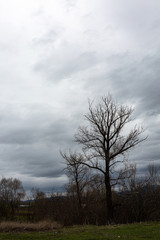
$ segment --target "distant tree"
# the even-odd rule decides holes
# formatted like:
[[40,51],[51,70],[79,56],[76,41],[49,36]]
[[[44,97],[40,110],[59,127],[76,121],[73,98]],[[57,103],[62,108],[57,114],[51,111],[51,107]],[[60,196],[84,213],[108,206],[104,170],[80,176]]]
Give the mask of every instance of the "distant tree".
[[120,179],[119,190],[121,192],[126,192],[124,191],[128,192],[130,192],[128,191],[133,192],[137,190],[137,187],[145,183],[143,182],[145,181],[141,181],[141,180],[137,178],[136,173],[137,173],[137,169],[136,164],[130,164],[128,167],[128,171],[126,171],[126,174],[124,178]]
[[2,178],[0,182],[0,200],[2,209],[4,207],[5,207],[7,212],[10,208],[12,214],[13,214],[15,209],[18,205],[19,204],[21,199],[24,198],[25,194],[25,191],[22,185],[22,182],[18,179],[14,178]]
[[159,167],[154,165],[155,164],[149,164],[147,168],[148,172],[147,171],[147,176],[146,176],[148,179],[149,184],[153,187],[154,186],[159,185],[160,181],[160,169]]
[[32,198],[36,201],[37,200],[45,199],[46,198],[46,194],[38,188],[32,188],[31,190],[31,194]]
[[72,191],[72,193],[75,192],[78,201],[79,211],[82,207],[82,196],[84,189],[85,188],[87,184],[89,179],[88,180],[89,171],[88,167],[87,167],[81,163],[81,159],[79,159],[80,156],[75,153],[71,153],[68,155],[64,153],[61,152],[61,154],[66,161],[66,166],[65,171],[69,179],[68,191]]
[[37,188],[32,188],[31,191],[32,199],[34,200],[33,209],[33,216],[34,220],[38,221],[40,220],[44,220],[48,215],[48,203],[46,194],[44,192]]
[[126,159],[125,154],[131,149],[141,142],[147,138],[141,136],[144,130],[136,126],[127,133],[125,135],[124,129],[125,125],[131,121],[131,115],[133,111],[133,108],[125,105],[121,105],[115,102],[110,95],[106,97],[103,97],[100,103],[94,107],[93,102],[89,102],[89,113],[85,117],[89,125],[80,127],[75,137],[76,142],[82,145],[83,152],[78,154],[76,162],[89,168],[94,170],[95,172],[98,171],[104,176],[105,189],[106,195],[106,203],[107,221],[111,222],[113,219],[113,208],[112,191],[112,187],[118,183],[122,179],[126,177],[126,172],[129,170],[125,167],[123,172],[122,170],[122,164],[126,165]]

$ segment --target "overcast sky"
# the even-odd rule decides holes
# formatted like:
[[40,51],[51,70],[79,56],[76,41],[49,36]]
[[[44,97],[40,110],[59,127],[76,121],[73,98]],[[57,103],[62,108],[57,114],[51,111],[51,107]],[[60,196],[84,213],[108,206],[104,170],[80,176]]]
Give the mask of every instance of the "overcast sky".
[[151,0],[68,0],[0,0],[0,167],[0,176],[19,178],[26,189],[37,187],[43,190],[62,189],[67,180],[63,171],[64,165],[58,150],[71,148],[74,144],[73,137],[79,125],[84,123],[84,115],[88,108],[88,98],[96,100],[110,92],[112,96],[122,103],[131,104],[135,107],[134,117],[145,126],[148,140],[136,149],[130,156],[131,161],[136,162],[138,167],[143,169],[149,163],[160,164],[160,158],[160,59],[160,0]]

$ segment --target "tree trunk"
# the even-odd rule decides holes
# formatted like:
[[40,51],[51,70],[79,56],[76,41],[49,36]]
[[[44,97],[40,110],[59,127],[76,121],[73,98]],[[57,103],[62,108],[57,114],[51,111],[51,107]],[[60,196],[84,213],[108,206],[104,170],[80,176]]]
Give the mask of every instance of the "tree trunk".
[[79,209],[83,208],[82,207],[81,195],[79,185],[78,179],[76,176],[76,184],[77,196]]
[[82,225],[83,221],[83,216],[82,201],[80,189],[79,183],[77,177],[76,179],[76,183],[77,193],[78,207],[78,215],[79,223],[81,223]]
[[106,173],[105,179],[106,195],[106,206],[107,218],[107,222],[110,223],[113,221],[113,217],[114,217],[113,213],[113,209],[112,196],[110,181],[109,172],[107,175]]

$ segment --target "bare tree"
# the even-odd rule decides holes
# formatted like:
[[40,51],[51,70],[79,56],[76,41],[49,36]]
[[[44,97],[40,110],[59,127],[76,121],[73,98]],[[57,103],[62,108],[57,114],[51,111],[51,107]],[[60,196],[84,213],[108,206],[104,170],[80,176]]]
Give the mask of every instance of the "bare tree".
[[79,211],[81,211],[82,207],[82,196],[84,189],[86,186],[88,181],[88,177],[89,169],[85,165],[81,163],[82,161],[82,155],[80,154],[70,152],[69,154],[63,153],[61,152],[62,157],[66,160],[66,164],[67,166],[65,170],[67,175],[69,179],[69,188],[75,189],[76,195],[78,202]]
[[148,172],[146,178],[147,176],[149,184],[153,187],[155,184],[155,186],[159,184],[160,180],[159,170],[160,170],[158,166],[156,166],[153,164],[149,164],[147,168]]
[[11,209],[11,213],[14,214],[14,211],[16,207],[17,207],[20,202],[20,200],[24,198],[25,194],[25,191],[22,185],[22,182],[18,179],[14,178],[5,178],[3,177],[0,182],[0,202],[1,202],[5,203],[2,205],[7,205],[8,207],[6,208],[10,209],[9,208]]
[[85,117],[89,125],[90,126],[79,127],[79,130],[75,136],[76,142],[83,146],[83,156],[81,153],[79,158],[76,161],[81,164],[92,169],[97,170],[103,174],[106,192],[106,209],[109,223],[113,220],[112,186],[119,183],[117,182],[125,177],[128,169],[124,168],[124,171],[117,171],[121,166],[126,163],[126,153],[131,149],[141,142],[147,138],[141,136],[144,130],[136,126],[127,133],[125,135],[124,126],[131,121],[131,115],[133,111],[133,108],[125,105],[120,105],[114,101],[110,95],[106,97],[102,97],[102,101],[94,107],[93,102],[89,102],[89,113]]
[[7,178],[2,178],[0,182],[0,199],[2,199],[8,202],[13,202],[17,203],[18,202],[25,196],[25,192],[23,186],[22,187],[22,183],[19,179]]

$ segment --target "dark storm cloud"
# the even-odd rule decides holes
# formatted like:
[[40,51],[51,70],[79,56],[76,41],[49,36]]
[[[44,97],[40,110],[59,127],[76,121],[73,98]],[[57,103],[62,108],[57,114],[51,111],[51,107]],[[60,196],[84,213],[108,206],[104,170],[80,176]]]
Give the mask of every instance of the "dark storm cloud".
[[56,178],[62,176],[64,173],[63,169],[62,171],[62,166],[58,167],[60,168],[55,167],[55,169],[53,166],[53,170],[49,169],[52,167],[48,167],[48,169],[44,169],[40,168],[42,169],[37,173],[35,174],[33,170],[33,173],[30,175],[37,177],[41,177],[54,178],[52,177]]
[[50,142],[58,144],[59,143],[63,143],[70,134],[70,128],[72,127],[73,123],[70,122],[66,114],[62,115],[61,113],[57,113],[57,110],[56,110],[47,104],[43,104],[43,106],[39,104],[35,104],[35,106],[28,106],[28,105],[15,108],[11,110],[12,106],[3,107],[3,111],[1,111],[0,118],[0,129],[1,133],[0,138],[0,144],[17,144],[21,145],[26,144],[30,144],[42,142]]
[[54,121],[54,123],[47,124],[44,128],[43,124],[38,126],[26,126],[25,124],[20,126],[20,128],[18,125],[13,127],[12,129],[6,128],[8,129],[2,129],[0,139],[0,144],[21,144],[19,145],[28,144],[32,144],[36,142],[41,142],[46,141],[59,143],[60,142],[62,143],[68,139],[69,135],[70,135],[66,121],[62,120],[58,119],[60,120]]
[[[16,168],[21,169],[22,173],[29,173],[34,171],[36,175],[36,172],[41,171],[41,172],[46,169],[54,169],[58,169],[60,165],[64,165],[62,160],[58,161],[57,160],[59,157],[59,145],[49,144],[48,145],[44,143],[36,143],[33,145],[21,145],[23,146],[17,145],[1,145],[1,153],[3,153],[3,155],[4,165],[9,166],[8,163],[13,163],[13,168],[16,169]],[[4,169],[2,165],[1,170]]]
[[[39,190],[43,191],[48,194],[52,194],[56,192],[65,192],[65,184],[67,181],[66,175],[65,177],[64,175],[64,179],[60,178],[53,178],[48,180],[47,177],[45,180],[44,178],[39,180],[39,178],[34,178],[36,179],[30,178],[30,181],[26,180],[25,182],[23,179],[23,184],[25,188],[26,191],[27,189],[27,195],[30,196],[32,195],[31,190],[36,189],[41,189]],[[36,180],[38,179],[39,181]]]
[[[49,110],[42,111],[38,111],[35,115],[27,106],[26,112],[28,113],[24,116],[22,113],[17,115],[17,111],[12,111],[12,116],[8,117],[8,112],[5,110],[1,112],[0,121],[1,122],[0,127],[1,132],[0,139],[0,145],[1,161],[2,163],[0,172],[2,176],[16,176],[16,172],[22,173],[24,180],[25,177],[44,178],[44,182],[48,181],[45,179],[51,178],[56,179],[62,177],[62,182],[64,181],[63,178],[64,173],[63,170],[65,168],[64,161],[61,157],[59,151],[64,147],[73,145],[73,123],[69,121],[65,116],[60,119],[58,114],[55,114],[52,108],[45,108]],[[24,105],[23,107],[23,112],[25,112]],[[45,117],[43,116],[45,111]],[[57,180],[53,180],[53,183]]]

